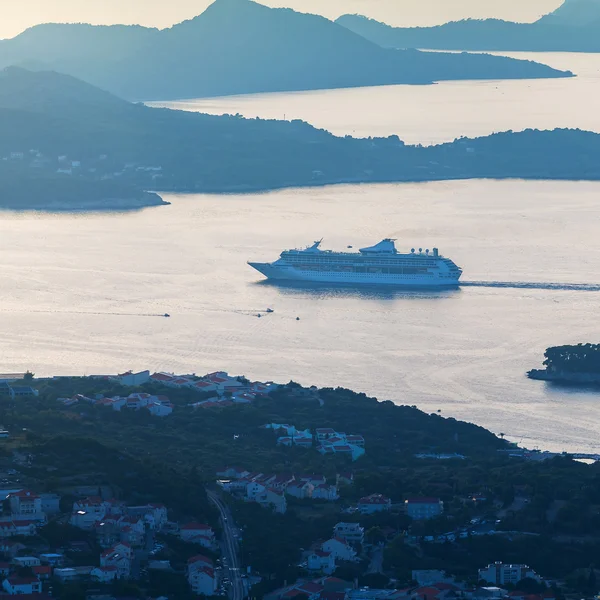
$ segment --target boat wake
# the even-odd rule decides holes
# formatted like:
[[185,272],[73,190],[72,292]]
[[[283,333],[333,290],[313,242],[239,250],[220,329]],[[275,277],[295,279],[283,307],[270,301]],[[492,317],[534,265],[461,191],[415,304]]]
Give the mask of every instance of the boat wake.
[[568,283],[536,282],[511,282],[489,281],[460,281],[460,287],[476,287],[499,288],[528,289],[534,289],[558,291],[577,291],[600,292],[600,284]]

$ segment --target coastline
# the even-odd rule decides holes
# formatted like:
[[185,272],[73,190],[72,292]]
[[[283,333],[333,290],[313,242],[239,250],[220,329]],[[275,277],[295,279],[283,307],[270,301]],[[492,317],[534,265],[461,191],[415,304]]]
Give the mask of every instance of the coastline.
[[527,377],[533,380],[535,380],[551,382],[574,385],[578,384],[585,385],[600,385],[600,374],[586,373],[569,373],[562,371],[550,371],[543,369],[533,369],[527,372]]

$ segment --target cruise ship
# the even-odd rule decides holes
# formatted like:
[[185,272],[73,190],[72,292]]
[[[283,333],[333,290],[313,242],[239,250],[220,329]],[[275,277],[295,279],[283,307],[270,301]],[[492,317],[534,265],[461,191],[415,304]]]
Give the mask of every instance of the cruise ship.
[[277,261],[270,263],[247,262],[248,264],[269,279],[290,282],[317,282],[331,284],[342,284],[389,285],[407,287],[430,288],[457,287],[462,271],[452,260],[442,256],[436,247],[431,250],[413,249],[408,253],[400,253],[395,246],[395,240],[388,238],[371,247],[362,248],[358,251],[338,252],[321,249],[321,240],[306,248],[283,251]]

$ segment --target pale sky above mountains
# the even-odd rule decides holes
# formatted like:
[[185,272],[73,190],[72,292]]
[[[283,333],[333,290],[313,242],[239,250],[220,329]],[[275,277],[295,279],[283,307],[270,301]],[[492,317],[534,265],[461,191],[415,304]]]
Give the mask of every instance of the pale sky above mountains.
[[[264,0],[260,3],[272,6],[287,6],[299,11],[317,13],[333,19],[345,13],[360,13],[396,26],[431,25],[469,17],[476,18],[494,17],[520,21],[532,21],[557,8],[563,0]],[[32,25],[47,22],[89,22],[94,24],[133,23],[162,28],[198,15],[210,4],[209,0],[0,0],[0,38],[12,37]]]

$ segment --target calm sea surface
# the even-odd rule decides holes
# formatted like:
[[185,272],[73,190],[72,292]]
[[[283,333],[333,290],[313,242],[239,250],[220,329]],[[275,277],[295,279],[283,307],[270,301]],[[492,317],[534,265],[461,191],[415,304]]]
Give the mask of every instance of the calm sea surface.
[[[0,339],[2,372],[30,368],[39,375],[101,373],[147,368],[202,373],[219,368],[254,378],[353,388],[379,397],[472,421],[531,447],[600,452],[600,392],[559,388],[526,379],[525,371],[540,364],[547,345],[598,340],[600,309],[600,183],[571,182],[471,181],[397,185],[337,186],[246,195],[165,196],[173,205],[128,213],[78,214],[0,213]],[[544,55],[546,62],[586,73],[574,80],[490,83],[468,82],[425,87],[394,87],[211,100],[196,104],[199,109],[277,117],[301,117],[337,133],[398,134],[408,140],[426,142],[511,128],[568,125],[600,130],[600,119],[593,99],[598,97],[600,57]],[[439,293],[290,288],[265,285],[245,261],[275,259],[283,248],[304,245],[324,236],[324,246],[339,249],[373,243],[386,236],[396,237],[400,248],[436,246],[463,267],[465,281],[479,284]]]
[[398,135],[408,143],[430,144],[449,141],[461,136],[474,137],[507,130],[521,131],[528,128],[551,129],[558,127],[580,128],[600,132],[600,112],[597,108],[597,100],[600,96],[600,54],[536,53],[508,53],[512,57],[538,61],[563,70],[570,70],[579,76],[573,79],[445,82],[431,86],[400,86],[238,96],[153,104],[214,114],[242,114],[250,118],[300,119],[339,135],[351,134],[358,137]]

